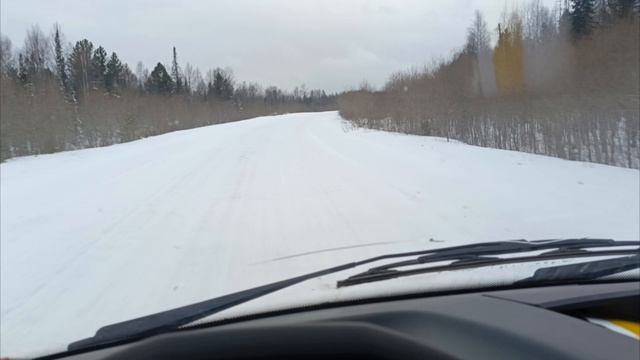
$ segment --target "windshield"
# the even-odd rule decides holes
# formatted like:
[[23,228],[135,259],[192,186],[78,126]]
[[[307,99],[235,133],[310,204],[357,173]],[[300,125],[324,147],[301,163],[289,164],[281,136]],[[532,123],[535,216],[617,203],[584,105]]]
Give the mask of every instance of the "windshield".
[[[638,0],[428,1],[397,0],[311,1],[60,1],[2,0],[0,7],[0,356],[32,356],[64,351],[70,343],[93,336],[101,327],[311,273],[316,274],[287,290],[287,307],[348,298],[355,293],[376,296],[388,291],[408,292],[418,285],[413,276],[388,276],[393,272],[419,269],[422,292],[453,284],[459,289],[531,280],[542,265],[559,266],[581,261],[614,261],[638,243],[588,243],[607,251],[597,258],[534,257],[550,249],[503,242],[509,251],[528,251],[526,261],[495,262],[481,246],[434,259],[432,250],[507,240],[580,239],[638,240],[640,236],[640,45]],[[383,255],[412,253],[330,274],[314,272]],[[259,311],[278,304],[267,296],[249,309]],[[565,251],[587,251],[585,243],[572,243]],[[468,261],[462,270],[449,266],[460,260]],[[599,262],[593,268],[607,268],[611,262]],[[439,271],[422,271],[430,263]]]

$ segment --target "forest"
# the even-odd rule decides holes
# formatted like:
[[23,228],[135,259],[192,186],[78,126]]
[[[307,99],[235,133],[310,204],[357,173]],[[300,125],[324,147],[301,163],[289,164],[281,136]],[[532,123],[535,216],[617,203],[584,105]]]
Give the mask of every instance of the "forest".
[[110,52],[85,38],[72,44],[66,42],[60,25],[56,24],[48,35],[35,25],[28,30],[23,45],[16,49],[8,37],[0,35],[0,161],[19,156],[49,153],[115,144],[173,131],[251,118],[257,116],[293,112],[335,109],[336,95],[320,90],[309,90],[303,85],[289,92],[274,86],[263,87],[256,83],[236,80],[230,68],[213,68],[204,73],[190,64],[180,65],[176,48],[169,48],[170,64],[157,63],[150,71],[140,62],[132,69],[120,60],[116,52]]
[[640,0],[580,0],[562,1],[553,9],[546,7],[538,0],[533,1],[504,11],[498,24],[492,29],[480,12],[476,12],[473,22],[468,29],[466,44],[451,57],[433,61],[427,66],[393,74],[382,89],[374,89],[365,82],[356,90],[341,95],[339,99],[339,113],[359,126],[403,133],[444,137],[479,146],[520,151],[632,168],[640,168],[640,79],[640,29],[639,24]]
[[116,144],[173,131],[273,114],[339,109],[341,116],[361,127],[413,134],[444,137],[479,146],[527,152],[625,167],[640,168],[640,19],[640,0],[562,0],[553,8],[546,7],[538,0],[533,0],[516,6],[506,7],[498,24],[488,25],[481,12],[476,11],[465,42],[451,57],[433,60],[427,65],[393,74],[381,89],[373,89],[365,80],[357,90],[328,95],[324,90],[309,90],[303,85],[290,91],[235,79],[232,69],[217,67],[204,72],[188,63],[181,65],[176,47],[167,49],[168,63],[159,62],[149,69],[139,61],[134,68],[122,62],[116,53],[84,39],[72,43],[66,41],[60,25],[55,24],[48,35],[37,26],[28,29],[23,46],[14,46],[9,38],[0,34],[0,159]]

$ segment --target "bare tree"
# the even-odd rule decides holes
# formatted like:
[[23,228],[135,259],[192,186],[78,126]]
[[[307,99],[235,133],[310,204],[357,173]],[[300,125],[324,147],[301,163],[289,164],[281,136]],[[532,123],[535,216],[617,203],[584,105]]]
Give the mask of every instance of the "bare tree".
[[138,85],[138,87],[142,89],[147,81],[149,75],[149,71],[148,70],[141,61],[138,61],[136,65],[135,74],[137,79]]
[[28,30],[24,41],[23,52],[26,70],[28,73],[29,77],[39,77],[53,67],[52,50],[50,42],[48,38],[36,24]]
[[475,91],[481,95],[490,95],[496,93],[495,74],[492,59],[491,42],[491,38],[486,21],[480,11],[475,10],[474,17],[472,26],[468,29],[467,38],[466,51],[473,57],[472,64],[474,72],[473,86]]
[[189,63],[188,62],[185,66],[183,74],[184,81],[184,85],[187,92],[191,93],[194,89],[195,81],[195,70],[193,66]]
[[527,41],[534,42],[540,42],[548,40],[556,33],[557,29],[556,22],[552,13],[547,7],[542,4],[540,0],[532,0],[524,7],[523,16],[524,37]]
[[0,35],[0,75],[8,76],[11,69],[15,69],[15,64],[11,40],[7,37],[1,34]]
[[613,23],[594,29],[589,36],[570,42],[569,33],[561,25],[568,20],[548,10],[535,0],[526,7],[503,13],[497,46],[488,49],[488,64],[497,70],[490,78],[499,80],[501,92],[488,92],[484,85],[478,90],[480,75],[492,74],[482,70],[482,56],[477,55],[483,27],[480,15],[476,17],[468,32],[467,44],[463,50],[418,72],[411,70],[394,74],[381,91],[370,91],[366,88],[341,95],[338,103],[340,114],[357,125],[385,130],[458,139],[476,145],[537,153],[575,160],[590,161],[640,169],[640,84],[637,80],[640,76],[638,52],[640,46],[639,17],[621,17]]
[[207,84],[206,84],[202,75],[199,69],[199,68],[196,67],[193,76],[193,80],[192,80],[195,87],[195,93],[202,97],[206,97],[207,88]]
[[472,26],[468,29],[467,34],[467,43],[466,48],[470,53],[477,54],[484,49],[490,49],[490,44],[491,38],[488,29],[487,24],[481,12],[476,10],[474,14],[474,18]]

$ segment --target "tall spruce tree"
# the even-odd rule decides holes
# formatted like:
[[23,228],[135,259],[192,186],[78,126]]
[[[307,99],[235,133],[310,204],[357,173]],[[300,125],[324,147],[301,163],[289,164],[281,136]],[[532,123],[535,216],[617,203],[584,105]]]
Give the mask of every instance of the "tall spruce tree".
[[61,39],[61,33],[59,25],[55,23],[54,28],[54,46],[55,56],[56,70],[57,76],[60,82],[60,85],[65,95],[69,95],[69,81],[66,66],[66,64],[62,48]]
[[105,76],[106,74],[107,54],[106,50],[100,45],[94,52],[92,58],[92,69],[93,71],[91,75],[92,82],[94,87],[106,87],[106,80]]
[[214,70],[213,86],[212,87],[214,97],[224,100],[228,100],[232,98],[234,91],[234,87],[232,78],[230,73],[227,72],[222,69],[218,68]]
[[575,39],[584,36],[589,35],[593,29],[595,24],[596,7],[595,0],[571,0],[571,28]]
[[114,92],[119,86],[122,80],[123,66],[116,53],[114,51],[106,64],[105,81],[106,89],[110,92]]
[[177,59],[177,54],[175,46],[173,48],[172,66],[171,69],[171,75],[173,80],[175,84],[174,91],[175,93],[179,94],[183,92],[183,83],[181,78],[180,71]]
[[162,63],[158,62],[157,64],[149,76],[145,88],[146,89],[151,92],[161,94],[169,94],[173,91],[174,87],[173,81],[171,77]]

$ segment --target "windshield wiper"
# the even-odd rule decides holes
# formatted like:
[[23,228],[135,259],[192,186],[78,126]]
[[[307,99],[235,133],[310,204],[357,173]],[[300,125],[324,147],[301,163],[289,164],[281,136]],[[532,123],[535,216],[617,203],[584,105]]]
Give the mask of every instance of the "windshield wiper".
[[[640,241],[618,241],[594,239],[570,239],[568,240],[534,241],[530,242],[518,241],[474,244],[462,247],[444,249],[412,259],[392,263],[372,268],[366,271],[337,282],[337,286],[341,287],[390,279],[407,276],[445,271],[459,270],[487,266],[520,263],[536,261],[573,258],[634,255],[638,254],[638,249],[614,249],[620,247],[640,246]],[[554,249],[540,254],[503,258],[496,255],[512,254],[545,250]],[[451,262],[442,265],[428,266],[415,268],[416,265],[425,265],[447,261]],[[613,249],[594,251],[586,250],[604,247]],[[398,269],[407,266],[414,266],[406,271]],[[635,266],[640,268],[640,264],[636,260]]]
[[[81,340],[68,345],[68,350],[72,351],[98,347],[121,342],[135,340],[173,330],[197,320],[243,303],[308,280],[381,260],[406,257],[418,257],[412,260],[400,262],[370,269],[368,275],[381,275],[385,272],[392,271],[392,267],[406,264],[425,263],[435,259],[455,259],[464,263],[468,266],[482,266],[482,262],[489,261],[486,255],[492,255],[548,249],[555,249],[565,257],[572,252],[584,252],[583,248],[627,246],[640,246],[640,241],[618,241],[603,239],[569,239],[565,240],[545,240],[531,241],[519,240],[481,243],[419,251],[387,254],[341,265],[223,296],[146,316],[101,327],[93,337]],[[353,279],[351,284],[348,278],[338,284],[342,286],[376,280]],[[619,249],[616,254],[622,253]]]
[[536,270],[533,276],[515,282],[516,285],[525,285],[537,283],[554,284],[571,283],[592,280],[619,273],[635,269],[640,268],[640,255],[636,254],[637,255],[618,257],[610,259],[547,267],[541,268]]
[[176,329],[181,326],[218,312],[279,290],[310,279],[351,268],[354,264],[346,264],[277,282],[222,296],[177,308],[130,320],[101,327],[93,337],[77,341],[68,345],[68,350],[72,351],[115,343],[122,341],[142,338]]

